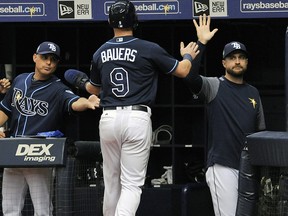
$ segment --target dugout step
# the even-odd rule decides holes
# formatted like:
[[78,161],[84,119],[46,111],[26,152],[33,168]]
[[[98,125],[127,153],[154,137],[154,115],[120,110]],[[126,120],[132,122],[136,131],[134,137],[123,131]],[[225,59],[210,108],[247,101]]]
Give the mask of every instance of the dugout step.
[[169,216],[214,216],[214,213],[209,189],[206,183],[189,183],[184,185],[180,184],[164,185],[160,187],[144,187],[142,195],[141,200],[136,216],[158,216],[162,215]]

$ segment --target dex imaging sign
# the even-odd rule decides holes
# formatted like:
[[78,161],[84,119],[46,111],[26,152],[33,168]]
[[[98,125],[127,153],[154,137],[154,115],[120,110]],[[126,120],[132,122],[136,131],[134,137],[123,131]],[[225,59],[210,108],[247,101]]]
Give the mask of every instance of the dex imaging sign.
[[45,167],[64,166],[66,159],[66,138],[7,138],[3,139],[0,139],[0,149],[1,147],[0,156],[0,167]]
[[24,157],[23,161],[36,161],[40,163],[44,161],[48,161],[52,162],[55,161],[56,157],[56,156],[51,155],[50,150],[50,148],[55,144],[19,144],[15,155],[17,157]]

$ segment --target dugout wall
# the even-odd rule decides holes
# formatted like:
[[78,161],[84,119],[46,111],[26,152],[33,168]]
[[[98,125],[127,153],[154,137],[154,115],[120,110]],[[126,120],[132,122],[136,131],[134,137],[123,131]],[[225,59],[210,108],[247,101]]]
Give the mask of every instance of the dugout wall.
[[[139,208],[139,215],[160,215],[164,212],[173,216],[199,215],[212,216],[210,197],[206,185],[195,183],[194,167],[204,166],[206,154],[206,144],[205,105],[200,99],[193,96],[185,87],[180,79],[160,75],[157,99],[153,112],[152,118],[154,130],[163,125],[168,125],[173,128],[171,141],[164,143],[156,143],[153,147],[148,167],[147,180],[143,193],[143,200]],[[287,118],[284,117],[287,109],[287,104],[285,100],[287,84],[285,80],[285,66],[287,76],[287,54],[285,55],[285,42],[284,35],[287,28],[287,12],[259,11],[252,13],[246,10],[242,13],[239,8],[240,1],[215,1],[229,4],[227,16],[212,16],[212,28],[220,28],[215,37],[208,46],[205,62],[202,66],[202,74],[210,76],[221,76],[223,72],[221,57],[223,46],[231,40],[239,40],[246,44],[250,54],[249,61],[249,70],[246,76],[247,81],[257,87],[260,92],[265,112],[268,130],[285,131]],[[112,36],[112,32],[107,23],[106,15],[98,8],[97,15],[101,14],[103,20],[78,20],[66,17],[58,19],[57,9],[53,10],[54,6],[57,7],[59,2],[69,2],[82,3],[87,1],[48,1],[42,1],[50,6],[45,16],[26,16],[21,20],[20,16],[12,18],[7,16],[0,16],[0,25],[1,29],[0,40],[0,66],[11,65],[13,77],[21,73],[33,71],[34,67],[32,56],[37,45],[44,40],[52,40],[60,45],[63,54],[63,58],[56,75],[63,79],[63,74],[67,69],[74,68],[89,73],[90,62],[92,54],[98,47]],[[135,33],[137,37],[143,38],[157,43],[179,59],[179,43],[182,39],[186,43],[197,38],[192,19],[198,16],[192,12],[192,1],[171,1],[167,3],[180,4],[180,8],[175,16],[175,10],[167,14],[160,14],[151,16],[141,15],[139,27]],[[67,186],[75,188],[74,193],[68,191],[59,193],[60,197],[67,192],[67,197],[62,197],[64,207],[58,208],[58,213],[70,215],[73,210],[81,211],[81,200],[85,205],[86,215],[92,208],[95,213],[99,208],[88,201],[94,202],[98,191],[82,177],[82,183],[75,173],[79,172],[86,177],[86,168],[93,167],[90,161],[85,161],[72,157],[68,164],[67,170],[59,169],[63,176],[67,175]],[[83,112],[75,119],[68,118],[65,130],[66,135],[76,140],[99,140],[98,125],[101,110]],[[173,166],[173,184],[152,186],[150,180],[160,178],[165,171],[163,166]],[[74,88],[73,90],[82,96],[88,96]],[[200,0],[201,5],[210,1]],[[66,190],[61,181],[59,187]],[[53,20],[49,19],[52,12]],[[78,165],[84,169],[78,170]],[[74,172],[77,177],[71,177]],[[184,188],[187,193],[183,195]],[[66,173],[70,168],[70,174]],[[241,2],[250,3],[246,0]],[[28,1],[24,0],[20,4]]]

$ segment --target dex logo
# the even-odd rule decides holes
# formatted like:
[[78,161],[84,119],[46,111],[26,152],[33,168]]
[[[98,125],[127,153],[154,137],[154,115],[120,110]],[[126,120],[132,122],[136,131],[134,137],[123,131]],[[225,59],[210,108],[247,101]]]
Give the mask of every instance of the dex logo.
[[55,156],[51,156],[50,149],[54,144],[50,144],[46,145],[47,144],[19,144],[15,154],[16,157],[24,156],[24,161],[32,161],[41,162],[48,161],[52,162],[55,161],[56,157]]
[[31,145],[25,144],[19,144],[15,155],[18,156],[25,156],[23,155],[32,156],[40,156],[44,154],[47,155],[51,155],[50,151],[48,150],[55,144],[44,145],[46,144],[29,144]]

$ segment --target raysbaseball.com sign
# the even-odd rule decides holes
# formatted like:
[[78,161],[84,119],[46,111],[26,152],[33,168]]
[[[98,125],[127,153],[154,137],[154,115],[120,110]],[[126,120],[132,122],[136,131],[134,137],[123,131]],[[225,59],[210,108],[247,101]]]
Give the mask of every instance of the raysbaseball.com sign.
[[[177,0],[132,0],[135,6],[140,21],[145,20],[190,20],[200,15],[204,14],[223,19],[271,18],[284,18],[288,17],[288,0],[189,0],[185,1]],[[41,0],[36,2],[31,0],[8,0],[0,3],[0,22],[34,22],[51,21],[55,22],[84,21],[107,21],[109,9],[115,0],[94,0]]]

